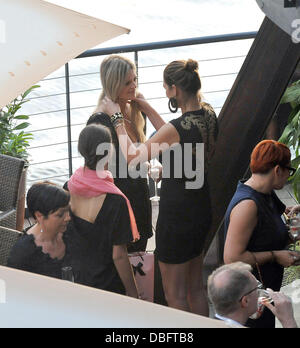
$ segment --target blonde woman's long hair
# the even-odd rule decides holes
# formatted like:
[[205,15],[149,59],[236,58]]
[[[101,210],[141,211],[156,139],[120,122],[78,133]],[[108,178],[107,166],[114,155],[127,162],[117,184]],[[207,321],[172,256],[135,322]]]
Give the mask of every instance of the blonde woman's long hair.
[[[110,98],[113,102],[118,102],[118,98],[122,88],[125,86],[126,80],[128,74],[132,69],[136,74],[136,68],[133,62],[126,58],[118,55],[111,55],[103,60],[100,69],[100,74],[102,85],[102,92],[99,98],[97,108],[101,105],[102,101],[106,96]],[[146,138],[144,133],[145,121],[143,116],[138,107],[137,103],[132,101],[131,104],[131,115],[130,115],[132,127],[128,127],[127,131],[131,139],[137,139],[139,143],[145,142]]]

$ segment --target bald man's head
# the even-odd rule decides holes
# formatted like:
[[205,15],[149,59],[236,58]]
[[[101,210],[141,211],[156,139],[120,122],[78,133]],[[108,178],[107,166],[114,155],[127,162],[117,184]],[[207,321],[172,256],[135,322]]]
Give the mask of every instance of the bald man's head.
[[255,277],[251,274],[252,268],[250,265],[240,262],[225,265],[220,267],[212,273],[208,279],[208,294],[210,299],[214,306],[217,313],[225,316],[236,311],[239,307],[239,300],[252,284],[252,278]]

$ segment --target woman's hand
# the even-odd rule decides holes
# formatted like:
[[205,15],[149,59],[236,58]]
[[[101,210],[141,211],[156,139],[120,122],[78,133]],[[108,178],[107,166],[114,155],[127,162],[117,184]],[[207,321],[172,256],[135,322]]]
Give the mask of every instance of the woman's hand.
[[286,208],[286,212],[285,210],[286,214],[290,217],[294,217],[293,216],[298,214],[300,211],[300,205],[296,205],[291,207]]
[[287,250],[282,250],[278,251],[273,251],[275,257],[275,261],[279,264],[284,267],[288,267],[298,265],[300,262],[300,253],[298,252]]
[[102,100],[101,106],[101,110],[102,109],[104,113],[109,114],[107,115],[111,116],[118,112],[122,112],[121,111],[119,104],[112,101],[110,98],[106,97]]
[[135,102],[138,104],[140,111],[145,113],[146,114],[148,113],[150,109],[152,109],[150,105],[142,94],[139,92],[136,96],[136,97],[131,100]]
[[151,106],[141,93],[137,93],[136,97],[132,99],[131,103],[132,102],[133,102],[137,104],[140,111],[147,115],[148,118],[156,130],[157,131],[166,124],[166,123],[158,113]]
[[113,261],[114,263],[118,273],[124,286],[126,291],[126,294],[131,297],[138,298],[139,298],[138,290],[136,285],[135,278],[133,272],[132,267],[129,260],[127,250],[127,246],[126,244],[124,245],[114,245],[113,248],[113,255],[112,253]]

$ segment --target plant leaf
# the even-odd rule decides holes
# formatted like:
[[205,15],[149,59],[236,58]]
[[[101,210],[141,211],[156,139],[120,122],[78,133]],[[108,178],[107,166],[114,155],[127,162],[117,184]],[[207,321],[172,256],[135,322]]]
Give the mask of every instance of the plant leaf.
[[24,99],[35,89],[40,87],[39,85],[35,85],[33,86],[26,91],[24,93],[22,96],[23,100]]
[[16,126],[13,130],[21,130],[26,128],[31,125],[29,124],[31,123],[25,122],[23,123],[22,123]]
[[292,167],[297,168],[300,166],[300,156],[299,156],[295,158],[294,158],[291,163]]
[[288,103],[296,103],[298,106],[300,102],[300,85],[298,82],[300,81],[297,81],[297,82],[288,87],[283,97],[282,96],[281,104]]
[[284,130],[284,131],[279,140],[279,142],[286,144],[290,143],[289,142],[289,139],[291,134],[293,130],[291,123],[289,123]]
[[14,119],[23,120],[28,120],[29,118],[29,116],[25,115],[19,115],[14,117],[16,118]]

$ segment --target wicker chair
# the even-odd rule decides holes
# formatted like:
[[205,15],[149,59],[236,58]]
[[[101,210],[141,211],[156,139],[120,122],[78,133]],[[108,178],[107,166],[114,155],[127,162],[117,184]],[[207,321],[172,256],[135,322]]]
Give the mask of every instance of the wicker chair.
[[17,241],[23,234],[23,233],[10,229],[3,227],[0,226],[0,265],[2,266],[6,266],[7,262],[11,249]]
[[20,179],[22,174],[23,169],[26,161],[20,159],[4,155],[0,155],[0,226],[4,226],[9,228],[16,229],[16,218],[17,212],[16,212]]

